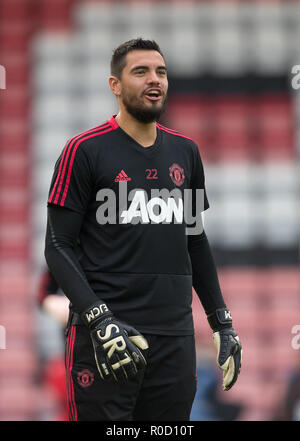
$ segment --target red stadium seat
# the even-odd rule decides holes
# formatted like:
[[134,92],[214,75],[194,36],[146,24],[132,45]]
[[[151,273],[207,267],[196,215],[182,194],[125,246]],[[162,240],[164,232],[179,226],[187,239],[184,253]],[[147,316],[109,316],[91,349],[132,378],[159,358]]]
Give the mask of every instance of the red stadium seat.
[[[6,118],[12,117],[21,118],[25,118],[28,113],[29,107],[29,91],[27,91],[22,88],[10,88],[8,93],[4,93],[1,99],[1,113],[5,114]],[[6,87],[9,87],[8,83]]]
[[293,117],[293,113],[291,99],[287,94],[282,96],[277,96],[263,97],[258,101],[257,112],[257,122],[259,130],[259,136],[258,141],[260,146],[261,156],[265,160],[269,159],[274,160],[282,158],[290,158],[294,156],[295,152],[293,129],[292,125]]
[[19,22],[25,22],[28,18],[30,15],[30,11],[28,7],[28,0],[2,0],[0,6],[0,19],[5,21],[13,19]]
[[69,30],[72,25],[72,6],[77,0],[40,0],[37,8],[38,18],[38,25],[41,29],[45,29],[53,31],[62,30]]
[[217,97],[214,102],[213,106],[214,110],[213,113],[215,120],[216,142],[216,148],[218,152],[219,160],[244,160],[251,156],[251,146],[249,134],[249,120],[247,98],[245,97],[230,97]]

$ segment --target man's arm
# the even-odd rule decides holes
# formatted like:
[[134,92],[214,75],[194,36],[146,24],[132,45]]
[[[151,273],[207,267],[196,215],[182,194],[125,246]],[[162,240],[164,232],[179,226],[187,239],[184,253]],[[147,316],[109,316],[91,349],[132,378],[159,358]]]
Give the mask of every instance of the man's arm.
[[102,379],[126,380],[130,377],[135,376],[138,370],[146,367],[146,361],[140,349],[148,349],[148,344],[144,337],[132,327],[117,320],[104,302],[98,298],[91,288],[76,255],[75,248],[83,220],[83,215],[69,209],[50,205],[48,209],[48,217],[45,252],[45,257],[48,265],[59,285],[71,302],[74,310],[80,314],[83,323],[88,327],[93,345],[95,358],[99,373]]
[[213,257],[207,237],[204,230],[201,235],[188,236],[188,248],[191,260],[193,275],[193,286],[201,302],[207,316],[208,321],[213,331],[213,337],[215,345],[217,349],[217,364],[223,371],[223,390],[229,390],[236,381],[239,374],[241,365],[242,351],[238,336],[232,326],[232,320],[230,312],[227,308],[222,294],[218,278],[216,266]]
[[216,267],[209,243],[205,231],[204,231],[199,235],[192,235],[188,236],[188,249],[191,260],[193,275],[193,286],[202,304],[207,316],[212,313],[217,309],[226,307],[222,294],[217,273]]
[[75,251],[77,238],[78,238],[84,216],[72,210],[66,208],[55,206],[48,206],[48,217],[45,250],[45,256],[47,263],[57,282],[72,304],[74,311],[79,313],[93,303],[99,300],[91,288],[86,278]]

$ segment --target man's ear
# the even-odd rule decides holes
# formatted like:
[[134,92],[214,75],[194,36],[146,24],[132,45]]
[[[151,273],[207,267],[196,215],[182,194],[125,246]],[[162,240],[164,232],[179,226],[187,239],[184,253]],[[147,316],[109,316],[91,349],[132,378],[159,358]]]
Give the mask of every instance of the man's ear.
[[109,79],[109,85],[111,90],[113,94],[117,96],[117,97],[120,96],[121,92],[121,84],[120,80],[116,77],[114,76],[110,76]]

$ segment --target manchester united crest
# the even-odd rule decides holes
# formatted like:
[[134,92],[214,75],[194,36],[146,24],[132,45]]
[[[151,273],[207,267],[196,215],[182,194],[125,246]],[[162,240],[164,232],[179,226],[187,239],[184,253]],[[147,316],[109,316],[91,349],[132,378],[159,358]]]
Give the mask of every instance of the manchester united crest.
[[94,374],[90,371],[87,369],[85,369],[80,372],[79,372],[77,376],[77,380],[80,386],[85,387],[83,388],[87,387],[91,386],[91,385],[94,381]]
[[185,178],[184,174],[184,170],[178,164],[174,163],[170,168],[169,166],[169,174],[173,182],[176,186],[181,186],[183,183]]

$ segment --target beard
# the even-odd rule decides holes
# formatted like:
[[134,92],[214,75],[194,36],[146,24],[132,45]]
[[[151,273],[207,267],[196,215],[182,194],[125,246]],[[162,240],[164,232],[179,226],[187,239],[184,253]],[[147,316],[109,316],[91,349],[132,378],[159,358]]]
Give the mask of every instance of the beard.
[[166,107],[167,101],[167,95],[163,95],[163,100],[161,104],[159,104],[156,102],[152,103],[151,107],[146,106],[142,101],[142,99],[140,100],[135,96],[130,94],[125,91],[123,91],[122,101],[128,113],[138,121],[145,124],[154,122],[158,121],[160,117],[164,112]]

